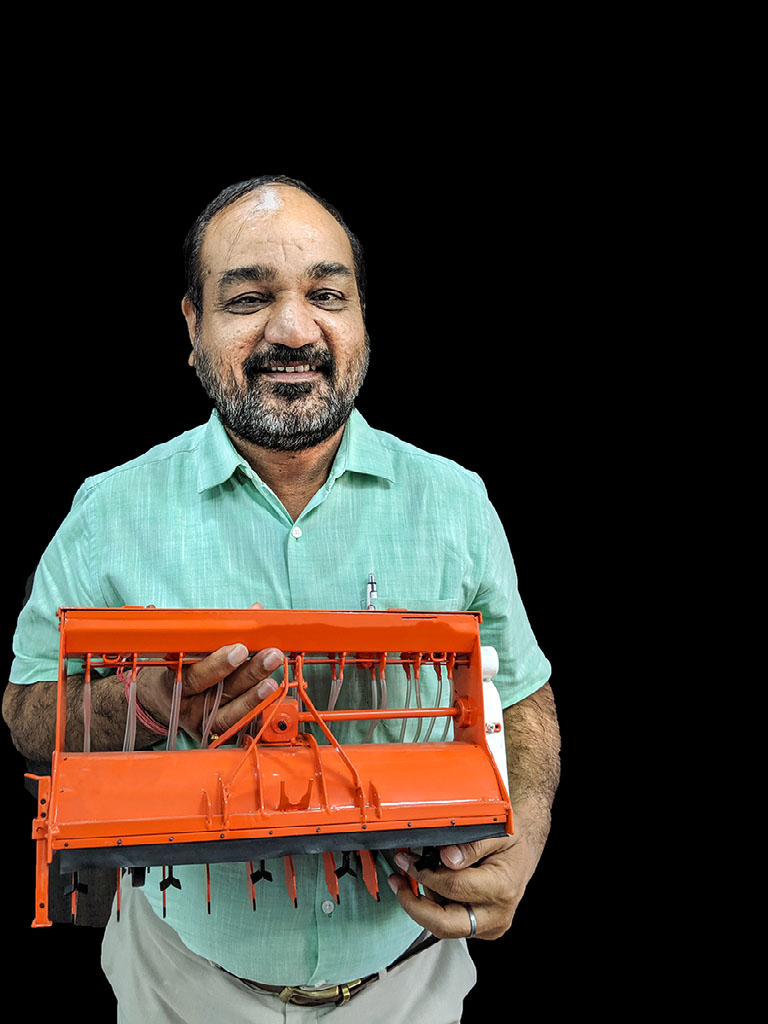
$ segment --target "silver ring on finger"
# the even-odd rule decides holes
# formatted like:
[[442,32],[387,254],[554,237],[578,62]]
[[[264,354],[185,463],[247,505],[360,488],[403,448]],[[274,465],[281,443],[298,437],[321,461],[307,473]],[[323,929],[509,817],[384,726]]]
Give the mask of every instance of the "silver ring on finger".
[[477,923],[475,915],[469,903],[463,904],[469,916],[471,929],[467,938],[471,938],[476,935],[477,927]]

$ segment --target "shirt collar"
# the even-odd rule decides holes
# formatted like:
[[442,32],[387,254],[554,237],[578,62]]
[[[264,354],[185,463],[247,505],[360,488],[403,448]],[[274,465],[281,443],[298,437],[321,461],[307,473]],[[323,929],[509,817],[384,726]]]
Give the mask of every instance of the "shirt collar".
[[345,429],[344,435],[331,472],[331,477],[337,477],[346,471],[354,472],[381,477],[394,483],[395,477],[391,453],[382,443],[377,432],[371,428],[359,411],[355,409],[350,416]]
[[[381,477],[393,482],[395,478],[391,454],[360,413],[355,408],[347,422],[342,440],[329,476],[329,483],[348,471]],[[198,450],[198,489],[199,493],[224,483],[241,467],[252,475],[252,471],[245,460],[236,450],[219,418],[218,413],[214,410],[204,427]]]
[[198,450],[198,494],[226,482],[240,466],[246,468],[247,464],[234,447],[219,418],[215,409],[204,427]]

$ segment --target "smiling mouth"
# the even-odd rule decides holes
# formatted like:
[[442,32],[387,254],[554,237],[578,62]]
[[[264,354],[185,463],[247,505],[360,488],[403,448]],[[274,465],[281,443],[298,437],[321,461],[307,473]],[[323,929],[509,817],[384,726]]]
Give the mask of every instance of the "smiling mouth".
[[288,373],[293,374],[300,373],[298,374],[314,373],[319,371],[319,366],[311,364],[273,364],[263,368],[263,372],[270,374],[279,374]]
[[271,385],[297,385],[302,382],[305,388],[311,388],[324,378],[332,381],[334,373],[334,361],[329,352],[323,350],[318,346],[309,345],[303,346],[303,350],[292,350],[289,346],[274,344],[263,351],[253,352],[243,365],[243,373],[249,381],[269,381]]

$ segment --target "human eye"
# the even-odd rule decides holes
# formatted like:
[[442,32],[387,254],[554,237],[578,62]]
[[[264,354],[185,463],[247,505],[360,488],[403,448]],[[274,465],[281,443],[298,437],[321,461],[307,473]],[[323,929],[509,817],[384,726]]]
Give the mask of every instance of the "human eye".
[[247,314],[262,309],[268,300],[267,296],[262,293],[257,293],[249,292],[227,298],[222,304],[223,309],[234,314]]
[[321,289],[313,292],[310,297],[312,302],[316,305],[329,310],[334,311],[343,309],[346,305],[348,301],[344,293],[336,290],[326,289]]

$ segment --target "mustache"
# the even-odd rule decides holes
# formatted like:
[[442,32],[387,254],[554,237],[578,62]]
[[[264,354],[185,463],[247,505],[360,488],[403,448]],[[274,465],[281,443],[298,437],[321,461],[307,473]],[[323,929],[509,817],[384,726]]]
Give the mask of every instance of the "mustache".
[[243,373],[248,380],[254,379],[270,367],[274,363],[304,363],[316,366],[319,371],[332,376],[335,369],[335,361],[329,350],[311,344],[296,348],[278,344],[274,344],[252,353],[243,363]]

